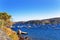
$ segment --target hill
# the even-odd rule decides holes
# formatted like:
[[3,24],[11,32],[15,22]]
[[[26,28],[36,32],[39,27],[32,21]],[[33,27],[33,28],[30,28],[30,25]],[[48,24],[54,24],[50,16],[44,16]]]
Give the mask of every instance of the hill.
[[24,24],[31,24],[29,23],[34,24],[55,24],[60,23],[60,17],[56,18],[53,18],[41,20],[33,20],[27,21],[15,22],[15,24],[19,23]]

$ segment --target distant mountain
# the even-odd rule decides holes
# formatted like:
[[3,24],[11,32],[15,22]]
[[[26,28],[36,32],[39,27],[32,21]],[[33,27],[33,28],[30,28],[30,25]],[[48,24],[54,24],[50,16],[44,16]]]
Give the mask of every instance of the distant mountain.
[[39,27],[43,27],[41,26],[46,27],[46,26],[53,27],[60,26],[60,17],[58,18],[53,18],[41,20],[34,20],[26,21],[16,22],[12,25],[14,29],[15,27],[18,28],[24,28],[22,27],[28,28],[32,28]]
[[55,24],[60,23],[60,17],[58,18],[53,18],[41,20],[32,20],[28,21],[24,22],[26,21],[19,22],[15,22],[15,24],[19,23],[26,24],[31,24],[29,23],[34,24]]

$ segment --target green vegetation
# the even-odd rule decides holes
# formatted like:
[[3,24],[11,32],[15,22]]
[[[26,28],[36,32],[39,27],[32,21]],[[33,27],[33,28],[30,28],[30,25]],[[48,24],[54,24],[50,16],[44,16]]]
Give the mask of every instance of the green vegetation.
[[11,15],[9,15],[5,12],[1,13],[0,14],[0,19],[2,19],[6,21],[6,20],[11,18]]
[[10,18],[11,20],[11,15],[7,15],[9,14],[5,12],[0,12],[0,26],[10,26],[12,22],[11,22]]
[[9,13],[3,12],[1,13],[0,14],[0,27],[9,37],[13,40],[19,40],[17,33],[13,31],[9,28],[6,26],[11,26],[12,25],[12,21],[9,19],[11,19],[11,15],[7,14]]

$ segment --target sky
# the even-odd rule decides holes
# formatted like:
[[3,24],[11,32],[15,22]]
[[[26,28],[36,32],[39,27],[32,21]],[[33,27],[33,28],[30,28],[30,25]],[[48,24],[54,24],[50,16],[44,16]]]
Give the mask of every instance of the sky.
[[58,17],[60,17],[60,0],[0,0],[0,12],[6,12],[11,15],[12,15],[12,20],[15,21],[22,21],[35,20],[39,20],[51,18]]

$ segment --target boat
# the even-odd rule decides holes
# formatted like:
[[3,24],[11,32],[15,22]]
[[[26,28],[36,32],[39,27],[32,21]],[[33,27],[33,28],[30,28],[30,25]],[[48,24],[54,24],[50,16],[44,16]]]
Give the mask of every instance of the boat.
[[29,34],[26,32],[24,32],[19,29],[18,32],[20,34]]

